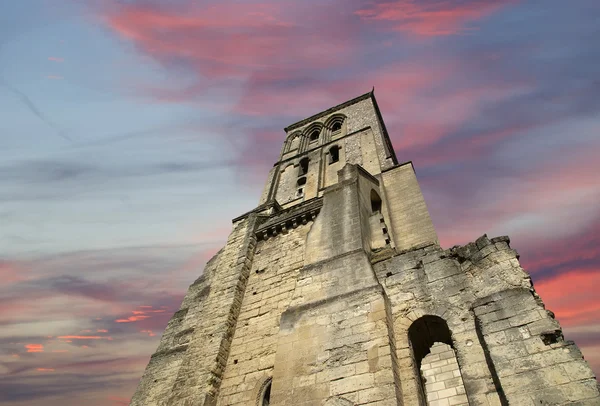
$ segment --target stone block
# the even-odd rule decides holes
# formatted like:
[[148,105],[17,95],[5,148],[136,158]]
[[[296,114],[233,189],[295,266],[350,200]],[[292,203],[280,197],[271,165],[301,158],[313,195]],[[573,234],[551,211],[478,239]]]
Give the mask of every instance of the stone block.
[[338,395],[342,395],[349,392],[358,391],[362,389],[372,388],[374,385],[374,375],[370,373],[365,373],[367,374],[356,375],[337,380],[330,383],[330,396]]

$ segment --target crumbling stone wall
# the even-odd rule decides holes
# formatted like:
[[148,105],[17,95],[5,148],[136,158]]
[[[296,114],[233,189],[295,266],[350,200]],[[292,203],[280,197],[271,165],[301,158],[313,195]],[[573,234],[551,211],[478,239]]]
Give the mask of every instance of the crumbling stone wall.
[[415,343],[410,343],[409,328],[424,317],[434,316],[445,321],[451,335],[450,339],[457,356],[469,405],[508,404],[526,405],[543,404],[598,404],[599,394],[592,372],[573,343],[563,341],[558,324],[537,297],[529,276],[519,265],[517,253],[511,249],[507,236],[491,239],[484,235],[474,243],[446,250],[433,245],[384,258],[382,253],[376,258],[374,268],[390,299],[394,321],[397,353],[405,405],[423,404],[422,383],[414,350]]

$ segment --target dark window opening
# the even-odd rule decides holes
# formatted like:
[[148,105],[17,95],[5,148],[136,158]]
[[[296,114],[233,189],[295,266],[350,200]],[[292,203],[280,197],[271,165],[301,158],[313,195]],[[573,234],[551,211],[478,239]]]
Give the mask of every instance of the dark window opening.
[[299,172],[298,176],[302,176],[307,174],[308,170],[309,159],[307,158],[303,158],[299,163]]
[[264,406],[269,406],[270,402],[271,385],[271,381],[269,381],[263,392],[261,405]]
[[319,130],[314,130],[310,135],[310,141],[312,142],[318,140],[319,138],[320,133]]
[[302,197],[303,195],[303,188],[299,188],[297,192],[296,197]]
[[[431,378],[436,378],[432,381],[436,383],[441,376],[431,368],[430,361],[438,358],[458,361],[454,349],[451,333],[445,320],[437,316],[430,315],[426,315],[414,321],[408,330],[409,345],[412,350],[415,370],[419,384],[419,389],[420,404],[424,405],[435,399],[428,399],[428,396],[436,392],[433,388],[428,388]],[[454,375],[451,382],[440,379],[453,387],[461,388],[465,394],[462,378],[460,372],[460,365],[452,366],[453,372],[457,371],[460,375]],[[464,403],[468,403],[466,398]],[[429,356],[430,353],[434,355]]]
[[332,131],[335,132],[340,131],[342,127],[342,123],[338,121],[339,122],[335,122],[332,127]]
[[306,177],[300,177],[297,182],[297,186],[302,186],[306,184]]
[[371,190],[371,202],[372,212],[373,214],[382,212],[381,211],[382,203],[381,199],[375,190]]
[[339,152],[340,148],[337,146],[333,146],[329,151],[330,156],[329,163],[330,164],[335,163],[339,161]]

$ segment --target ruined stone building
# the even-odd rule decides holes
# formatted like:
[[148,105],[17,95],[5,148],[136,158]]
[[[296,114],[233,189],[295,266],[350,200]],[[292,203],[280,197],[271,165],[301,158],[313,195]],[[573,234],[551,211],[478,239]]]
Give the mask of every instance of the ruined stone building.
[[468,245],[441,249],[411,162],[398,163],[373,91],[293,124],[285,129],[286,137],[278,160],[271,170],[257,208],[235,218],[226,245],[208,262],[202,275],[191,285],[180,309],[172,317],[132,399],[132,406],[281,405],[600,405],[597,380],[575,344],[564,340],[559,324],[536,293],[507,236],[489,238],[484,235]]

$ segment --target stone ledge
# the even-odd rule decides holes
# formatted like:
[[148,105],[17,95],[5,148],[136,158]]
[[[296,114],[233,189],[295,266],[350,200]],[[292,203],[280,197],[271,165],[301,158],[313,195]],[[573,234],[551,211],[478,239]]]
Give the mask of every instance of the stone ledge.
[[265,240],[272,236],[277,236],[280,232],[285,234],[289,229],[298,227],[299,224],[306,224],[310,221],[314,220],[320,211],[323,205],[323,198],[315,198],[300,205],[292,207],[274,215],[266,220],[263,224],[259,226],[256,232],[257,240]]
[[187,350],[188,346],[186,343],[185,345],[181,345],[177,347],[169,349],[154,353],[151,357],[151,360],[157,358],[173,355],[180,352],[184,352]]

